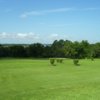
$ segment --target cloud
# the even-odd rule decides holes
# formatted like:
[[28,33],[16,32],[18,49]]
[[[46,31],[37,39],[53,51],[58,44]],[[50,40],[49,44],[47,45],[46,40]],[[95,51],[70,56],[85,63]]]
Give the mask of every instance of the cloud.
[[1,33],[0,34],[0,38],[4,38],[8,37],[8,34],[5,32]]
[[38,16],[52,13],[60,13],[74,11],[91,11],[100,10],[100,8],[96,8],[90,7],[92,8],[62,8],[54,9],[46,10],[34,11],[35,10],[27,12],[26,12],[20,15],[21,18],[25,18],[29,16]]
[[64,34],[57,34],[55,33],[50,35],[49,34],[48,39],[52,41],[56,40],[65,39],[65,40],[70,38],[66,35]]
[[43,15],[43,12],[40,12],[33,11],[24,13],[19,17],[24,18],[25,18],[29,16],[33,16],[31,15],[35,16],[39,15]]
[[55,34],[51,34],[50,37],[50,39],[54,40],[58,39],[59,35],[54,33]]
[[39,39],[39,36],[36,34],[32,32],[26,33],[9,33],[4,32],[0,33],[0,39],[17,39],[21,40],[19,39],[24,40],[22,39],[26,40],[35,39]]
[[[25,44],[30,43],[38,43],[36,42],[45,43],[51,43],[55,40],[60,40],[61,39],[65,40],[69,40],[73,41],[76,40],[76,37],[73,36],[73,34],[63,33],[56,33],[50,34],[40,35],[39,33],[39,35],[35,33],[31,32],[27,33],[9,33],[4,32],[0,33],[0,43],[24,43],[22,44],[27,43]],[[79,38],[78,40],[80,40]]]
[[75,9],[71,8],[59,8],[57,9],[52,9],[48,10],[34,11],[26,12],[20,15],[21,18],[25,18],[29,16],[34,16],[43,15],[51,13],[59,13],[63,12],[72,11]]

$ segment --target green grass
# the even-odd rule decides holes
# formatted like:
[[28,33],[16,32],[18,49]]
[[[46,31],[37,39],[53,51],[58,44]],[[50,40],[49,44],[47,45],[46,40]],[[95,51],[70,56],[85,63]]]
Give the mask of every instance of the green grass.
[[76,66],[74,65],[72,60],[65,60],[64,63],[60,64],[58,64],[55,66],[50,65],[49,60],[42,60],[22,59],[9,59],[11,60],[5,59],[1,59],[0,62],[0,100],[100,100],[100,60],[98,59],[97,59],[94,61],[88,60],[90,59],[82,60],[80,62],[80,66]]

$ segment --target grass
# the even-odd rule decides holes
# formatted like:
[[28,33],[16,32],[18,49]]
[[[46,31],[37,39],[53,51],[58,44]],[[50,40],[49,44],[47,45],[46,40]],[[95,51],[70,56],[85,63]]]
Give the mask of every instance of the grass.
[[0,62],[0,100],[100,100],[100,60],[98,59],[97,59],[94,61],[89,60],[89,59],[79,61],[80,65],[81,66],[76,66],[73,64],[73,60],[63,60],[65,61],[61,64],[59,64],[59,63],[55,66],[50,65],[49,60],[42,60],[22,59],[9,59],[11,60],[5,59],[1,59]]

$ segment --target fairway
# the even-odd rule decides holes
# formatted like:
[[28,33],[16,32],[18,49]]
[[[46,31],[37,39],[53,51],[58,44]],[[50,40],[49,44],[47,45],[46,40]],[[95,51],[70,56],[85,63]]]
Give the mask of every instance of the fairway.
[[76,66],[74,65],[72,60],[68,59],[64,60],[65,61],[61,64],[57,64],[56,62],[56,66],[54,66],[50,65],[49,60],[43,60],[25,59],[1,59],[0,62],[0,100],[100,100],[100,61],[99,59],[95,59],[94,61],[89,60],[91,59],[80,60],[80,66]]

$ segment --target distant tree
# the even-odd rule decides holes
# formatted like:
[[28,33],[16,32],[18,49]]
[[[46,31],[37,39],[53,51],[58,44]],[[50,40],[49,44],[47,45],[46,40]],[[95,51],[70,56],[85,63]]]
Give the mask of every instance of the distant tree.
[[4,47],[0,45],[0,57],[5,57],[5,48]]
[[34,57],[38,58],[43,57],[44,51],[44,45],[43,45],[39,43],[37,43],[29,45],[28,50],[28,54],[30,57]]
[[64,50],[63,48],[65,56],[65,57],[70,58],[72,58],[74,55],[75,51],[73,47],[73,43],[71,41],[67,40],[66,39],[64,46]]
[[54,57],[63,58],[63,57],[76,59],[81,58],[100,58],[100,43],[91,44],[90,45],[88,41],[84,40],[80,42],[76,41],[74,42],[67,40],[56,40],[50,45],[44,45],[40,43],[36,43],[29,45],[0,45],[0,57],[27,57],[42,58],[47,58]]
[[24,47],[20,45],[14,45],[9,47],[10,49],[10,56],[13,57],[26,57],[27,56],[26,51]]
[[0,45],[0,57],[8,57],[9,55],[9,47],[6,47],[2,45]]
[[51,46],[45,46],[44,48],[43,57],[48,58],[53,57],[53,53],[52,55],[53,50],[52,50]]
[[100,58],[100,43],[96,43],[95,45],[94,43],[93,49],[93,53],[95,58]]
[[58,40],[60,41],[55,40],[52,45],[51,47],[53,51],[52,53],[54,57],[60,57],[64,56],[63,47],[64,45],[64,41],[62,40]]
[[73,46],[74,48],[74,56],[72,57],[77,58],[84,58],[88,56],[90,51],[90,43],[89,45],[88,41],[84,41],[80,42],[75,41]]

